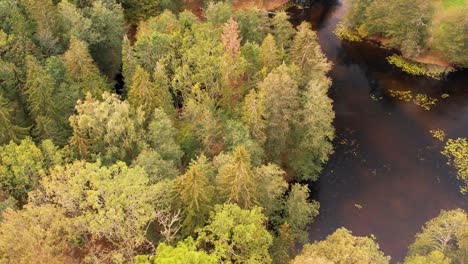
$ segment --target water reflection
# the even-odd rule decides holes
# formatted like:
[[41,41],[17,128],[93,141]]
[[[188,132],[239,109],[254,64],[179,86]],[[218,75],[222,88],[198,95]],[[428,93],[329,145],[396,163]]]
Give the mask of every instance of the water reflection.
[[[442,145],[431,137],[429,130],[439,128],[445,130],[449,137],[468,136],[468,92],[466,71],[453,74],[445,81],[438,81],[427,78],[409,76],[395,69],[386,62],[385,58],[390,52],[367,43],[350,43],[337,39],[332,32],[347,7],[337,1],[319,1],[303,16],[318,30],[319,40],[325,53],[335,63],[330,75],[334,81],[331,91],[336,113],[335,127],[337,136],[334,142],[335,150],[318,183],[313,184],[314,196],[321,204],[321,214],[310,229],[311,240],[323,239],[338,227],[345,226],[358,235],[374,234],[385,253],[392,256],[392,262],[402,260],[408,247],[423,223],[437,215],[441,209],[468,208],[467,198],[459,194],[454,170],[447,166],[440,152]],[[438,103],[430,112],[410,103],[400,101],[389,96],[389,90],[409,90],[415,93],[423,93],[439,99]],[[441,94],[449,94],[448,98],[442,99]]]

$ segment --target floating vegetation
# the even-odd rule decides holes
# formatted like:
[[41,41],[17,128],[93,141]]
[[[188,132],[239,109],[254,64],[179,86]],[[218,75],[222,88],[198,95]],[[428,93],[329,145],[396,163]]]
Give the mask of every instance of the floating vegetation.
[[406,102],[413,102],[414,104],[423,108],[426,110],[430,110],[436,104],[438,100],[425,94],[419,94],[413,95],[411,91],[407,91],[389,90],[390,96]]
[[444,99],[449,97],[450,95],[445,93],[441,95],[441,98]]
[[414,75],[420,75],[427,76],[431,77],[435,79],[441,79],[444,74],[454,71],[454,68],[450,67],[445,67],[434,65],[425,64],[412,61],[403,57],[399,55],[393,55],[386,58],[389,63],[398,67],[405,72]]
[[361,209],[364,207],[362,205],[355,203],[354,205],[357,209]]
[[442,129],[434,129],[429,131],[433,137],[437,139],[442,142],[445,140],[446,134]]
[[410,91],[406,91],[390,90],[390,96],[394,97],[398,99],[406,102],[410,102],[413,98],[412,92]]
[[430,97],[424,94],[417,94],[413,101],[416,105],[423,107],[426,110],[430,110],[432,106],[436,105],[436,104],[438,100],[435,98]]

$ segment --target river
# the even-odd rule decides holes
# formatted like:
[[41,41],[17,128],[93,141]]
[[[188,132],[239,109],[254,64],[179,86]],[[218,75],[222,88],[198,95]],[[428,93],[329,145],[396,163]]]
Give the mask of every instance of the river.
[[[453,73],[444,82],[422,77],[410,76],[389,65],[384,58],[391,53],[370,43],[349,43],[338,39],[332,32],[346,10],[346,5],[339,2],[324,1],[313,5],[302,19],[309,21],[318,32],[319,41],[325,53],[334,65],[329,75],[333,81],[330,94],[334,101],[336,137],[334,144],[335,151],[317,183],[311,183],[313,198],[321,203],[320,214],[310,228],[310,241],[323,239],[337,228],[344,226],[357,235],[375,235],[382,251],[392,257],[392,263],[403,260],[409,246],[414,240],[414,236],[426,221],[438,215],[441,209],[468,208],[468,198],[459,193],[459,186],[454,169],[446,164],[446,159],[440,154],[443,144],[432,137],[428,130],[441,128],[451,138],[468,136],[468,71]],[[389,90],[409,90],[415,93],[423,93],[439,99],[438,104],[428,111],[412,103],[401,101],[389,95]],[[441,99],[442,94],[448,94],[449,98]]]

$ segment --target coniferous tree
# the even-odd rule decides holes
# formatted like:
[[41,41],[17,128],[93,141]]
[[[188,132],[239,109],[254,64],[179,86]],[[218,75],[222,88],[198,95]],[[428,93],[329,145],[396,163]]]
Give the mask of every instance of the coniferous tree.
[[323,73],[327,72],[331,69],[331,65],[323,53],[319,44],[317,41],[317,36],[315,32],[311,30],[310,23],[304,22],[298,27],[298,31],[295,36],[290,51],[289,58],[290,62],[294,64],[300,68],[302,73],[302,83],[305,84],[317,75],[321,76]]
[[137,66],[134,74],[132,78],[132,85],[129,90],[128,97],[129,103],[136,108],[141,107],[144,112],[148,115],[150,115],[154,109],[158,106],[156,100],[158,93],[150,79],[149,75],[141,66]]
[[66,70],[65,75],[66,79],[70,84],[78,86],[82,95],[86,95],[88,93],[96,97],[100,97],[104,91],[108,89],[104,78],[100,74],[98,69],[88,51],[88,45],[84,42],[72,36],[69,49],[64,54],[64,62]]
[[91,31],[95,33],[98,37],[95,41],[89,43],[89,47],[90,53],[100,70],[104,73],[111,81],[119,71],[122,61],[122,40],[125,33],[124,19],[123,10],[120,5],[112,1],[107,1],[99,0],[97,1],[93,1],[92,6],[89,11],[89,18],[92,23]]
[[52,0],[30,0],[26,1],[19,1],[26,9],[29,16],[34,22],[36,26],[35,35],[41,47],[44,54],[49,56],[61,52],[64,46],[60,41],[60,35],[62,30],[58,12],[57,7],[53,4]]
[[5,98],[0,93],[0,145],[2,145],[12,141],[17,143],[28,134],[28,129],[16,125],[13,118],[12,113],[13,113],[13,109]]
[[276,43],[280,49],[288,49],[291,44],[293,35],[295,34],[295,31],[292,25],[289,21],[289,17],[286,12],[282,11],[277,13],[272,20],[274,29],[273,32],[276,42]]
[[27,70],[27,79],[24,88],[27,101],[30,113],[34,120],[35,124],[33,131],[34,135],[42,139],[52,139],[58,143],[63,143],[66,141],[65,131],[63,125],[63,121],[61,120],[58,105],[61,103],[55,100],[56,92],[56,82],[43,66],[39,64],[35,58],[31,56],[27,56],[26,60]]
[[216,178],[218,187],[222,196],[227,203],[236,203],[242,208],[249,209],[258,203],[258,192],[255,181],[255,176],[251,166],[251,158],[250,153],[246,150],[244,146],[238,146],[233,152],[231,160],[220,168]]
[[302,104],[300,112],[300,122],[296,123],[294,127],[294,147],[289,156],[289,164],[296,178],[312,180],[316,180],[321,172],[322,166],[333,152],[333,146],[331,142],[334,138],[334,133],[333,120],[335,116],[333,109],[332,101],[328,96],[328,90],[331,84],[331,80],[322,75],[316,77],[308,83],[305,91],[303,91]]
[[211,182],[214,173],[212,165],[210,163],[204,155],[200,155],[197,159],[192,161],[184,174],[176,178],[174,189],[175,198],[178,202],[180,208],[182,208],[182,212],[184,219],[182,232],[187,235],[197,228],[201,227],[207,222],[208,215],[211,210],[214,199],[214,188]]
[[285,217],[284,221],[291,226],[291,231],[294,236],[295,240],[299,242],[304,243],[308,241],[308,233],[304,230],[308,224],[312,223],[314,219],[319,213],[319,208],[320,206],[318,202],[314,201],[309,202],[309,189],[307,186],[295,183],[292,187],[289,193],[285,203]]
[[250,131],[252,138],[256,140],[261,144],[265,143],[266,139],[266,128],[267,124],[264,118],[265,114],[265,105],[264,100],[263,93],[259,93],[253,89],[252,89],[246,97],[243,106],[242,116],[242,120],[248,127]]
[[202,91],[198,85],[197,85],[192,88],[192,92],[185,104],[183,111],[183,119],[190,128],[192,132],[202,145],[204,152],[212,156],[216,155],[220,151],[222,146],[220,140],[220,124],[215,112],[215,105],[214,100],[211,99],[205,91]]
[[259,85],[259,93],[261,94],[265,109],[265,117],[267,124],[266,130],[267,140],[265,145],[267,154],[273,162],[279,162],[282,154],[286,152],[289,142],[289,136],[291,132],[291,127],[297,120],[297,110],[299,109],[298,90],[298,83],[291,77],[290,70],[287,66],[283,64],[271,72]]
[[167,78],[164,65],[161,63],[157,63],[153,73],[153,82],[155,90],[157,95],[155,99],[157,107],[163,109],[166,114],[170,117],[175,117],[175,110],[173,98],[170,90],[168,78]]
[[262,72],[263,70],[265,75],[267,74],[273,69],[280,65],[281,61],[280,53],[278,49],[276,44],[275,39],[272,34],[268,34],[263,41],[260,48],[260,58],[261,64],[263,67]]

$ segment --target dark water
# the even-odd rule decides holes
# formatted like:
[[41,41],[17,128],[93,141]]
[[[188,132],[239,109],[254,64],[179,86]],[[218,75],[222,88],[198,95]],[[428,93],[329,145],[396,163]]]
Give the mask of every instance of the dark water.
[[[382,250],[392,257],[392,264],[402,260],[415,235],[426,221],[438,215],[441,209],[468,208],[468,198],[459,193],[459,183],[452,168],[446,165],[446,159],[440,154],[443,144],[432,138],[428,130],[440,128],[451,138],[462,136],[468,138],[468,75],[466,71],[450,75],[447,80],[438,81],[427,78],[409,76],[390,66],[385,59],[390,52],[367,43],[347,43],[336,38],[332,32],[346,9],[345,4],[327,2],[314,5],[304,17],[318,30],[319,40],[325,53],[334,64],[330,77],[334,80],[330,95],[334,100],[336,137],[334,144],[335,150],[318,183],[312,184],[313,195],[321,204],[321,214],[310,229],[311,240],[322,240],[340,226],[348,228],[356,235],[375,235]],[[438,104],[429,111],[410,103],[403,102],[389,96],[389,89],[398,90],[410,90],[416,93],[423,93],[439,99]],[[449,98],[441,99],[441,94],[449,94]],[[358,204],[363,207],[359,210],[354,204]]]

